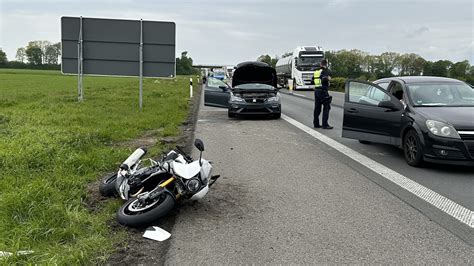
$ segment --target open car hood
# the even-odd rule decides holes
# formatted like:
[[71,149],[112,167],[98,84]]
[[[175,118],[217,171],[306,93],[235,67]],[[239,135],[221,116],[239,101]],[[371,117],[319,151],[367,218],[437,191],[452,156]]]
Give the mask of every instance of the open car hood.
[[232,80],[232,87],[234,87],[242,84],[255,83],[267,84],[276,88],[277,86],[277,77],[275,69],[271,67],[267,64],[262,62],[246,62],[239,64],[234,72]]

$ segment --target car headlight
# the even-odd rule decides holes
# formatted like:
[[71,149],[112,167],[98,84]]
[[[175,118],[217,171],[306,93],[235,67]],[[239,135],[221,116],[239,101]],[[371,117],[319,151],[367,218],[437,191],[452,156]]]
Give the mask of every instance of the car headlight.
[[454,127],[448,124],[441,122],[433,120],[426,120],[426,125],[428,129],[432,134],[443,137],[460,139],[460,137],[456,130],[455,131]]
[[230,102],[239,103],[239,102],[241,103],[245,103],[245,100],[239,97],[234,95],[235,94],[231,94],[230,101]]
[[267,101],[267,102],[272,103],[279,102],[280,100],[280,96],[278,93],[276,96],[268,98]]

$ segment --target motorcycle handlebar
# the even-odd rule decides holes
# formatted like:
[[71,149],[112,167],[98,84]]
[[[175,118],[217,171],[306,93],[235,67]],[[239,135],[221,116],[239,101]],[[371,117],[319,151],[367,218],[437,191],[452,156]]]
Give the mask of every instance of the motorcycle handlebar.
[[191,163],[193,161],[191,157],[187,154],[178,146],[176,146],[176,150],[182,155],[183,155],[183,156],[188,163]]

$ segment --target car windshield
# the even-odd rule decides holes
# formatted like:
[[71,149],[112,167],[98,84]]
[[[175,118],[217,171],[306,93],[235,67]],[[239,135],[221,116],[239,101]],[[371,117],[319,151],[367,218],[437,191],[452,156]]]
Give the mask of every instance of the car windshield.
[[321,61],[322,61],[323,57],[316,57],[304,56],[298,58],[298,65],[303,66],[319,66]]
[[245,84],[241,84],[237,86],[235,86],[235,88],[240,89],[253,89],[257,90],[262,89],[273,89],[274,87],[270,85],[266,84],[256,83],[247,83]]
[[415,83],[407,85],[408,90],[413,106],[444,106],[448,107],[461,106],[465,106],[474,107],[474,89],[464,83],[458,82],[443,82],[441,83]]
[[218,88],[220,86],[224,86],[228,87],[228,85],[224,82],[221,80],[214,78],[209,78],[207,84],[208,87]]

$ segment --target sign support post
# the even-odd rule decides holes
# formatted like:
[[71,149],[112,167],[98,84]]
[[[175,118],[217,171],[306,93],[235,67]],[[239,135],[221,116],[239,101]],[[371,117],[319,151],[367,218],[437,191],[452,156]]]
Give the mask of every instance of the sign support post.
[[79,22],[79,35],[77,47],[78,51],[78,101],[81,102],[83,101],[83,24],[82,17],[81,15]]
[[140,111],[142,110],[142,106],[143,86],[143,21],[144,20],[140,19],[140,36],[139,55],[139,100],[139,107]]

